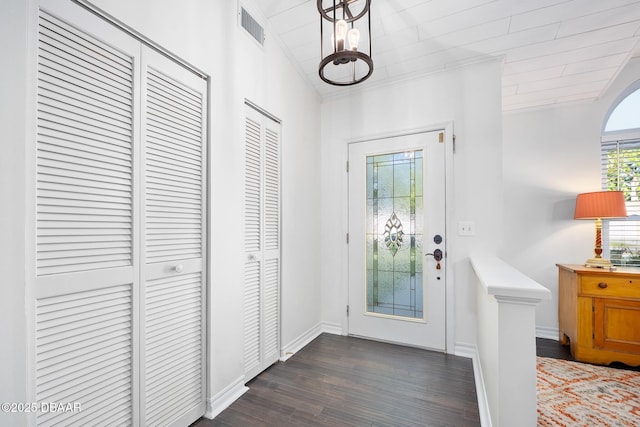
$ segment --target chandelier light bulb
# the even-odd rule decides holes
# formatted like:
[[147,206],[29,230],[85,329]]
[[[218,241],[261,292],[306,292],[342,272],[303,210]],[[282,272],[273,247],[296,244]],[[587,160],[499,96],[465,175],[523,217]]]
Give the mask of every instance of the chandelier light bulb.
[[349,46],[350,50],[355,51],[357,51],[360,38],[360,31],[356,28],[352,28],[348,33]]
[[344,20],[338,20],[336,23],[336,35],[338,39],[342,38],[343,40],[345,37],[347,32],[348,26],[347,22]]
[[345,20],[338,20],[335,25],[335,35],[337,47],[336,51],[340,51],[344,50],[345,44],[345,40],[347,33],[348,25]]

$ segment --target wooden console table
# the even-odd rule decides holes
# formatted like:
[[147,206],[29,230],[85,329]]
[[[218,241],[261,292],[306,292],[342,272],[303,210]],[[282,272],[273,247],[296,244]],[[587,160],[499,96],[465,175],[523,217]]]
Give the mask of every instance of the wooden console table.
[[599,268],[590,268],[579,265],[557,264],[559,271],[559,338],[561,343],[571,347],[571,353],[576,360],[598,364],[609,364],[613,362],[620,362],[633,366],[640,365],[640,269],[620,268],[615,271]]

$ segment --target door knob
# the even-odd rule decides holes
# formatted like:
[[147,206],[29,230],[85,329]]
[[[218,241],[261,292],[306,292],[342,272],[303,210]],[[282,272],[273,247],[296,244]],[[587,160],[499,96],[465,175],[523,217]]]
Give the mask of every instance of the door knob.
[[173,271],[177,273],[181,273],[182,272],[184,268],[182,264],[178,264],[173,267],[172,270]]

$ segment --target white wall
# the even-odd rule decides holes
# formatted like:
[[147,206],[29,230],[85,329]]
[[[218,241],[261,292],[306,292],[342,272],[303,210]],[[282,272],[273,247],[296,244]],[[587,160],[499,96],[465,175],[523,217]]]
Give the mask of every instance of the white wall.
[[[3,0],[0,13],[0,49],[4,57],[3,64],[0,68],[0,128],[2,132],[0,139],[0,219],[0,315],[0,402],[26,402],[26,359],[24,355],[26,344],[25,297],[25,185],[24,181],[25,159],[25,114],[26,14],[27,4],[22,0]],[[19,415],[0,413],[0,425],[13,425],[19,422]]]
[[[389,87],[370,88],[364,94],[326,101],[322,106],[322,150],[321,157],[322,177],[321,262],[322,266],[323,320],[342,328],[343,333],[347,333],[347,320],[345,309],[348,299],[346,234],[347,230],[347,177],[345,170],[348,141],[374,135],[393,133],[453,121],[457,138],[456,153],[453,158],[453,181],[446,184],[452,186],[451,217],[448,224],[449,254],[447,261],[449,278],[453,277],[455,322],[450,345],[475,345],[475,289],[468,257],[474,250],[495,254],[502,243],[501,91],[499,62],[489,62],[401,82]],[[456,225],[459,220],[475,220],[477,235],[473,237],[457,237]]]
[[601,98],[595,102],[518,113],[506,114],[503,119],[504,198],[505,202],[504,226],[505,232],[505,245],[502,253],[505,261],[551,290],[553,298],[538,305],[536,322],[539,332],[557,338],[558,276],[556,263],[582,263],[593,254],[595,233],[593,221],[578,221],[573,219],[575,198],[578,193],[600,190],[600,134],[605,116],[611,105],[622,91],[640,78],[640,58],[634,58]]
[[[321,319],[319,275],[319,234],[315,225],[319,222],[320,200],[317,193],[320,183],[318,162],[320,110],[318,97],[291,66],[268,30],[265,50],[260,49],[238,24],[237,2],[200,0],[177,2],[173,0],[94,0],[95,5],[211,76],[210,101],[211,237],[210,290],[210,360],[209,397],[215,395],[243,376],[243,334],[242,313],[244,255],[242,250],[244,174],[244,99],[249,99],[282,120],[282,256],[282,345],[287,345],[318,325]],[[3,0],[0,21],[5,65],[0,67],[2,142],[3,153],[14,153],[0,156],[2,183],[1,227],[2,307],[0,378],[2,401],[26,401],[24,283],[24,172],[25,108],[23,100],[28,82],[25,78],[26,4],[25,0]],[[254,13],[257,9],[248,4],[247,8]]]

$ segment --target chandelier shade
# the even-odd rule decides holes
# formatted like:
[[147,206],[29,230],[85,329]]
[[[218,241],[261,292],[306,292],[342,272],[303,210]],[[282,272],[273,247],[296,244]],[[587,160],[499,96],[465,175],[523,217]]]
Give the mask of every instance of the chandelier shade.
[[[347,86],[356,84],[364,81],[370,77],[373,71],[373,62],[371,58],[371,27],[370,8],[371,0],[317,0],[317,6],[320,16],[321,59],[318,72],[321,79],[327,83],[339,86]],[[366,48],[362,48],[363,44]]]

